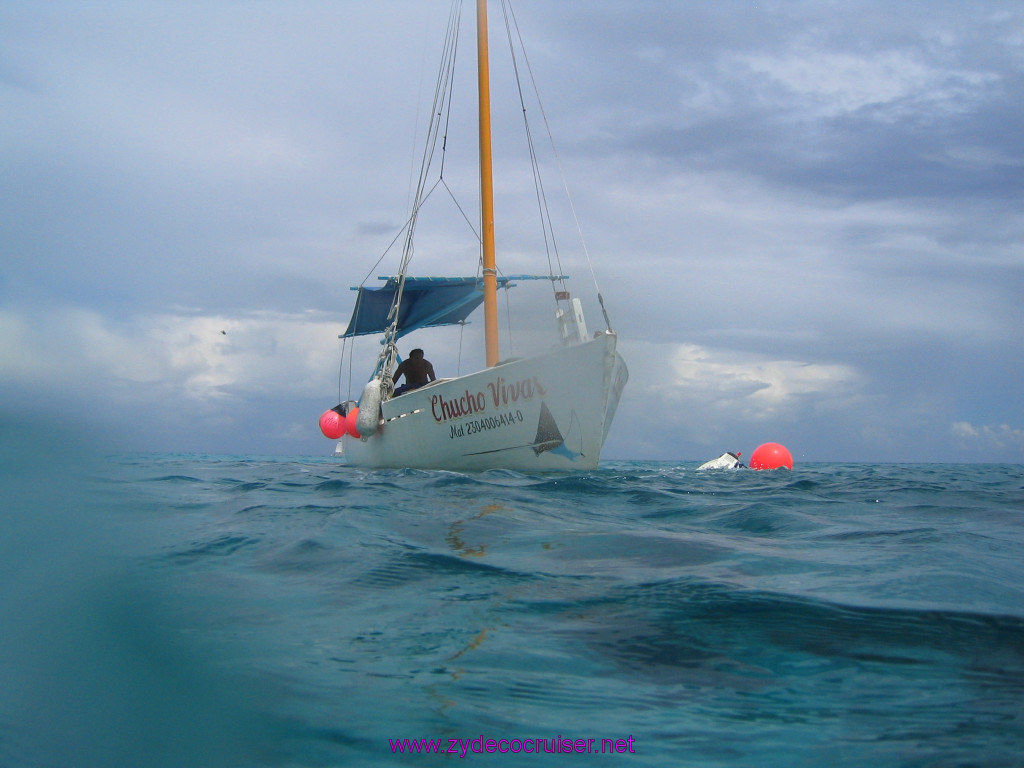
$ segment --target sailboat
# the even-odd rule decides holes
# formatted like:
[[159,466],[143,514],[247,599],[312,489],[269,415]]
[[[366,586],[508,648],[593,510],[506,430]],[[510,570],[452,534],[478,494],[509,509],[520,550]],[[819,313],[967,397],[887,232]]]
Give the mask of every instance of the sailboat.
[[[469,277],[419,277],[409,274],[415,226],[423,198],[426,160],[405,231],[405,245],[399,270],[378,287],[359,286],[352,317],[342,339],[371,333],[381,335],[381,351],[358,400],[344,402],[324,413],[319,424],[326,437],[339,440],[338,449],[350,465],[373,468],[414,468],[474,471],[501,468],[528,472],[596,469],[628,376],[628,369],[617,349],[617,340],[598,290],[605,329],[589,335],[580,300],[565,289],[565,274],[507,276],[499,272],[496,259],[491,148],[490,95],[486,0],[477,0],[477,73],[479,125],[480,201],[480,245],[479,274]],[[421,328],[462,323],[483,303],[486,368],[473,373],[434,381],[397,395],[392,377],[399,362],[398,339]],[[527,279],[544,279],[552,281],[558,342],[550,351],[529,358],[500,358],[497,291]],[[435,116],[444,110],[435,103]],[[436,141],[438,128],[430,128]]]

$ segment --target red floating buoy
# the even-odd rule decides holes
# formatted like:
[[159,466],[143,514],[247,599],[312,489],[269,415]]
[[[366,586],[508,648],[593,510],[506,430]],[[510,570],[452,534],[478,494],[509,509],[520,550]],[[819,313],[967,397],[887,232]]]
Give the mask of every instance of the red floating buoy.
[[324,412],[319,419],[319,425],[322,433],[329,439],[335,440],[340,439],[346,430],[346,417],[333,408]]
[[360,434],[358,431],[356,424],[359,411],[359,407],[352,407],[348,412],[345,418],[345,432],[355,438],[360,438]]
[[793,469],[793,459],[788,449],[777,443],[766,443],[757,447],[751,455],[749,463],[750,468],[758,470],[784,468]]

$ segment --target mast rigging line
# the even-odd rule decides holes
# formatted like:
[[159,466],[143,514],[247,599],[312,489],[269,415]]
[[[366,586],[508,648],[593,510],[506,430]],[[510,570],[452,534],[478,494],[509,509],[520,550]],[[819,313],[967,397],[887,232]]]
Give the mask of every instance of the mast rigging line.
[[[390,371],[397,357],[396,341],[399,316],[408,268],[414,254],[414,236],[419,213],[439,184],[443,185],[476,236],[472,223],[443,177],[447,132],[450,123],[456,59],[460,34],[462,0],[453,0],[448,20],[443,48],[434,88],[430,113],[417,180],[413,191],[409,217],[360,282],[361,287],[365,285],[397,242],[404,236],[402,255],[397,273],[398,287],[388,317],[390,324],[385,333],[375,372]],[[428,180],[437,155],[439,142],[441,147],[438,177],[428,189]],[[351,395],[351,355],[355,345],[350,345],[350,373],[349,392]],[[339,370],[339,397],[341,386],[341,374]],[[361,292],[357,297],[356,311],[361,297]],[[347,345],[343,345],[342,358]]]
[[[501,0],[502,8],[506,15],[506,27],[510,18],[523,55],[523,59],[530,80],[555,162],[559,172],[562,184],[588,266],[607,329],[612,330],[598,282],[573,199],[570,191],[562,162],[556,147],[548,118],[544,109],[539,90],[520,30],[510,0]],[[517,84],[519,83],[518,67],[516,73]],[[511,27],[508,32],[511,47]],[[533,149],[531,143],[531,156],[533,156]]]
[[440,164],[442,173],[449,116],[461,17],[460,8],[462,0],[455,0],[450,13],[443,50],[438,72],[423,153],[421,158],[419,175],[413,198],[412,212],[406,224],[402,257],[398,272],[398,286],[389,315],[390,324],[384,335],[383,347],[380,353],[376,371],[390,373],[397,357],[396,341],[398,332],[399,312],[404,292],[406,274],[414,253],[414,234],[420,210],[433,191],[442,180],[440,176],[430,189],[426,190],[431,168],[435,159],[439,140],[442,147]]
[[[540,165],[534,143],[519,70],[519,65],[512,30],[513,25],[519,31],[507,1],[503,0],[502,7],[506,33],[521,109],[527,146],[530,159],[545,250],[549,266],[549,273],[553,275],[563,273],[552,221],[540,169]],[[520,35],[519,42],[524,61],[529,61]],[[552,263],[552,252],[557,266],[557,272]],[[557,294],[558,290],[552,281],[552,291]],[[535,91],[535,96],[539,104],[539,94]],[[563,281],[562,290],[566,288]]]

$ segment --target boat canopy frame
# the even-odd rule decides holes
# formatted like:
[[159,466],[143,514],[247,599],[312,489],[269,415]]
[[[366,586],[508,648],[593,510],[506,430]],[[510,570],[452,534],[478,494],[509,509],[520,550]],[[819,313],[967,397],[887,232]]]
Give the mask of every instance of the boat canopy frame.
[[[484,300],[484,279],[480,277],[416,277],[380,276],[383,287],[352,286],[358,294],[348,328],[338,337],[343,339],[357,336],[386,333],[394,326],[392,342],[420,328],[461,324]],[[497,277],[497,286],[508,289],[516,286],[516,281],[535,280],[557,281],[569,279],[566,275],[512,275]],[[397,323],[395,316],[395,300],[400,291],[401,300],[397,308]]]

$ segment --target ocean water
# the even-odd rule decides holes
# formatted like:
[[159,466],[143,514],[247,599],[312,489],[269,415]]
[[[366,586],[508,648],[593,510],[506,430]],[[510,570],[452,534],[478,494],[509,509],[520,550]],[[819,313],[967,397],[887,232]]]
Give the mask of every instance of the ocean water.
[[[0,766],[356,766],[475,765],[800,766],[1007,766],[1024,764],[1024,472],[1019,465],[798,465],[793,472],[696,471],[697,463],[606,462],[597,472],[552,475],[358,470],[332,458],[97,455],[7,440],[3,447],[3,509],[0,538]],[[450,754],[396,752],[403,740],[431,739]]]

